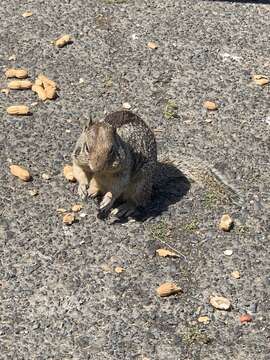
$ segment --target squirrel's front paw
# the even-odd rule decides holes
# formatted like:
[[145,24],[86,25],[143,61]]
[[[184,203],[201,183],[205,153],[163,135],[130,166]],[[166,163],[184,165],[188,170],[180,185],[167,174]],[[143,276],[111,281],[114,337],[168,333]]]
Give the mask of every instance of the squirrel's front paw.
[[87,196],[87,186],[83,184],[80,184],[78,188],[78,194],[83,201]]
[[99,215],[103,215],[107,214],[110,209],[112,208],[114,201],[113,197],[111,192],[107,192],[104,196],[100,204],[99,209]]
[[88,196],[92,198],[96,198],[99,194],[99,191],[97,190],[95,191],[94,189],[90,188],[88,190]]

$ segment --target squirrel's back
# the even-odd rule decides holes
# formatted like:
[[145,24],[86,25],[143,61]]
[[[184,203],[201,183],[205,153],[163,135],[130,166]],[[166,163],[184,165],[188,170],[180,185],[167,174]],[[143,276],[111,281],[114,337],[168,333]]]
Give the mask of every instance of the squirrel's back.
[[157,160],[157,148],[156,144],[155,137],[152,131],[142,119],[138,116],[130,111],[124,110],[120,110],[107,115],[104,120],[104,122],[109,124],[116,129],[117,133],[121,138],[129,147],[136,161],[135,168],[139,163],[146,162],[151,162],[155,163]]

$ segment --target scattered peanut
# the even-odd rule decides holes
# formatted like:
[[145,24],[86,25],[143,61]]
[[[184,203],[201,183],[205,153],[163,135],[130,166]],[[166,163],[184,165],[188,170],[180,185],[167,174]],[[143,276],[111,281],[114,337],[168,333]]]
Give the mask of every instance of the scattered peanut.
[[45,85],[50,86],[57,88],[57,84],[52,80],[51,80],[43,74],[39,74],[37,80],[35,81],[39,81],[40,86],[41,85],[43,84],[45,88],[47,86]]
[[121,273],[125,271],[125,269],[121,267],[117,266],[118,267],[115,267],[114,271],[117,273]]
[[56,96],[56,87],[55,87],[48,85],[49,86],[45,86],[45,92],[47,99],[50,99],[51,100],[55,98]]
[[53,99],[56,97],[56,93],[57,85],[53,80],[48,79],[45,75],[41,74],[39,74],[37,80],[36,78],[35,83],[32,87],[32,90],[37,93],[39,98],[44,101],[48,99],[52,100]]
[[29,171],[22,167],[18,165],[12,165],[11,164],[10,169],[11,174],[17,177],[23,181],[27,182],[28,181],[31,179],[31,175],[30,175]]
[[16,78],[23,79],[28,77],[28,73],[27,70],[23,69],[15,68],[11,68],[6,70],[5,75],[8,78]]
[[24,105],[13,105],[15,106],[11,106],[6,109],[7,113],[11,115],[26,115],[30,114],[30,110],[28,106]]
[[156,290],[157,294],[162,297],[170,296],[171,295],[176,294],[182,291],[182,289],[178,287],[173,283],[167,282],[169,283],[164,283],[159,286]]
[[70,165],[65,165],[63,169],[63,173],[66,179],[72,182],[76,182],[76,179],[73,174],[73,167]]
[[54,41],[54,45],[60,48],[61,48],[70,43],[71,43],[71,36],[69,35],[63,35],[63,36]]
[[32,86],[32,82],[28,80],[14,80],[8,83],[8,88],[11,89],[20,89],[18,90],[25,89],[30,89]]
[[37,94],[40,100],[41,99],[43,101],[44,101],[48,98],[47,97],[46,93],[43,87],[39,85],[33,85],[32,87],[32,91],[36,93],[37,93]]

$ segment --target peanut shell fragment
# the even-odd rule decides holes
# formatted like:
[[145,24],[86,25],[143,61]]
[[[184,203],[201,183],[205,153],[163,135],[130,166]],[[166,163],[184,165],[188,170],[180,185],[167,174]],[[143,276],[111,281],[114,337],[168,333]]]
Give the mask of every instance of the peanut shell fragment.
[[8,88],[11,89],[16,89],[20,90],[25,89],[31,89],[32,85],[32,82],[28,80],[14,80],[8,83]]
[[38,97],[43,101],[44,101],[48,98],[47,97],[45,90],[42,86],[34,84],[32,87],[32,91],[36,93],[37,93]]
[[73,213],[68,213],[64,215],[63,218],[63,223],[67,225],[70,225],[74,223],[75,219],[75,217]]
[[61,37],[54,41],[54,45],[60,48],[61,48],[70,43],[71,43],[71,36],[66,34],[66,35],[61,36]]
[[28,73],[27,70],[23,69],[15,68],[11,68],[6,70],[5,75],[8,78],[16,78],[23,79],[28,77]]
[[218,108],[217,104],[211,101],[206,101],[203,103],[203,107],[208,110],[213,111],[217,110]]
[[74,204],[72,207],[72,211],[74,212],[78,212],[84,207],[80,204]]
[[233,224],[233,220],[230,216],[229,214],[224,214],[221,218],[219,225],[219,229],[227,232],[232,228]]
[[22,167],[18,165],[10,165],[10,170],[11,174],[17,177],[21,180],[26,182],[30,180],[31,179],[31,175],[30,175],[29,171]]
[[208,324],[210,320],[208,316],[201,316],[197,319],[199,323]]
[[254,82],[258,85],[263,86],[269,83],[270,81],[266,76],[262,75],[253,75],[252,79],[253,79]]
[[156,252],[160,257],[178,257],[180,256],[175,253],[169,250],[165,249],[160,248],[162,249],[157,249]]
[[12,106],[9,106],[6,110],[8,114],[13,115],[26,115],[30,114],[30,110],[28,106],[24,105],[16,105]]
[[173,283],[167,282],[162,284],[156,289],[156,293],[161,297],[165,297],[176,294],[182,291],[182,289],[178,287]]
[[149,47],[147,48],[153,49],[157,49],[158,47],[158,45],[154,42],[150,41],[151,42],[148,42],[147,46]]
[[237,271],[233,271],[231,274],[232,277],[236,279],[239,279],[241,277],[240,272],[236,270]]
[[29,17],[30,17],[34,14],[30,11],[27,11],[23,13],[22,16],[22,17],[26,18]]

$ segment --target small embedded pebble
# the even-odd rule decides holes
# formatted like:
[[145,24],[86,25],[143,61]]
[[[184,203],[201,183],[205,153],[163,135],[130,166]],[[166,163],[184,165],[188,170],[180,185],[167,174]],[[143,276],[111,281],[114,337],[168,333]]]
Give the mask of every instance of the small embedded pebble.
[[220,296],[213,296],[211,297],[210,298],[210,304],[217,309],[222,310],[229,310],[231,306],[231,304],[229,300],[224,297]]
[[210,320],[208,316],[201,316],[197,319],[198,321],[198,322],[202,323],[207,324],[211,321]]
[[37,196],[39,193],[37,189],[31,189],[30,191],[29,189],[29,194],[32,196]]
[[51,176],[49,174],[45,173],[43,173],[42,176],[43,179],[46,180],[50,180],[51,178]]
[[240,274],[239,271],[233,271],[231,274],[232,277],[236,279],[239,279],[240,278]]
[[258,304],[256,303],[254,303],[249,306],[249,311],[252,313],[256,313],[257,312],[257,308]]
[[223,215],[222,215],[219,225],[219,229],[227,232],[232,228],[233,224],[233,220],[229,214],[225,214]]
[[122,107],[125,109],[129,110],[130,108],[131,110],[131,106],[128,102],[124,102],[126,103],[123,103]]
[[223,253],[225,254],[223,255],[230,256],[233,254],[233,251],[230,249],[225,250]]
[[59,213],[63,213],[67,212],[67,210],[63,208],[58,208],[56,211]]
[[249,314],[244,314],[240,316],[240,322],[242,323],[251,322],[253,319],[251,315]]
[[85,213],[80,213],[80,215],[78,215],[82,218],[84,218],[88,215]]
[[34,14],[30,11],[27,11],[23,13],[22,16],[22,17],[26,18],[29,17],[30,17]]
[[8,59],[10,61],[15,61],[17,58],[15,54],[11,55]]

